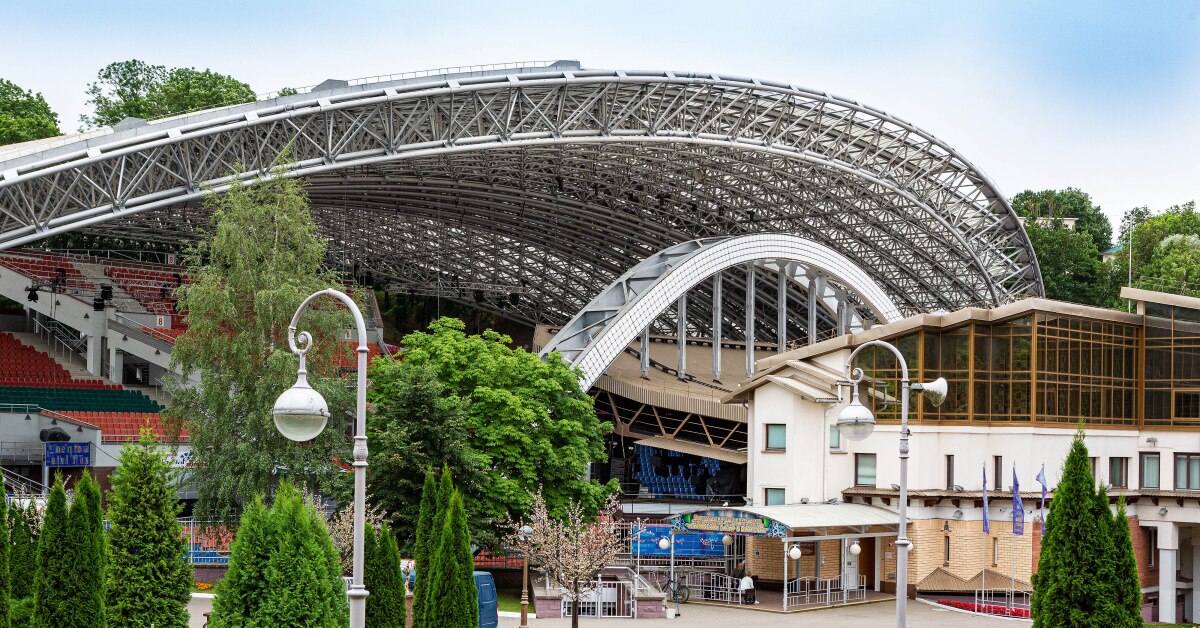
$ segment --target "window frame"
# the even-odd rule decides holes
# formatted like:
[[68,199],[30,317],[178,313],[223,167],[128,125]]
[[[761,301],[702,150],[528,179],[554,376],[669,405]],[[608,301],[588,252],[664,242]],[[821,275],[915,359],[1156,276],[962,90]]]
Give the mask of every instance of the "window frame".
[[955,485],[954,468],[954,454],[947,454],[945,457],[945,462],[946,490],[953,490]]
[[[854,459],[854,478],[855,486],[864,486],[875,487],[878,483],[877,455],[874,453],[856,453]],[[869,456],[873,463],[873,481],[869,484],[862,481],[861,463]]]
[[[1157,452],[1139,452],[1139,488],[1144,489],[1161,489],[1161,455]],[[1153,486],[1146,484],[1146,460],[1151,458],[1155,459],[1156,463],[1155,478],[1155,482]]]
[[[764,442],[763,451],[775,453],[782,452],[786,452],[787,448],[787,423],[766,423],[764,426]],[[775,447],[771,446],[771,432],[774,427],[782,428],[783,434],[783,447]]]
[[[764,506],[779,505],[786,505],[786,489],[781,487],[764,487]],[[772,504],[770,498],[774,491],[779,493],[781,501],[777,504]]]
[[993,469],[994,473],[993,484],[993,490],[998,491],[1003,490],[1003,455],[997,455],[993,456],[994,462]]
[[[1118,457],[1114,456],[1109,458],[1109,472],[1108,485],[1113,488],[1119,488],[1123,489],[1128,488],[1129,480],[1129,457]],[[1117,482],[1114,476],[1114,463],[1119,465],[1120,484]]]
[[[1200,473],[1200,453],[1188,452],[1175,452],[1173,458],[1175,475],[1174,480],[1174,484],[1175,490],[1200,490],[1200,481],[1193,486],[1189,479],[1191,478],[1193,465],[1197,466],[1197,473]],[[1179,468],[1180,462],[1185,462],[1186,466],[1184,474],[1179,473]]]

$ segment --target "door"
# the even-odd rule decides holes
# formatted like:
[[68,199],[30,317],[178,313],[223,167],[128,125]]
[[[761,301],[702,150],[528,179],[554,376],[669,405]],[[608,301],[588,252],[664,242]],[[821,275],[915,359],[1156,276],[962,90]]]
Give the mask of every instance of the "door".
[[859,564],[858,568],[859,574],[865,576],[866,586],[868,590],[878,590],[878,585],[876,569],[876,544],[877,538],[866,538],[858,539],[861,549],[859,556]]
[[859,580],[859,569],[861,554],[855,555],[849,550],[857,539],[843,539],[842,544],[843,566],[842,572],[843,576],[843,588],[846,590],[852,590],[857,589]]

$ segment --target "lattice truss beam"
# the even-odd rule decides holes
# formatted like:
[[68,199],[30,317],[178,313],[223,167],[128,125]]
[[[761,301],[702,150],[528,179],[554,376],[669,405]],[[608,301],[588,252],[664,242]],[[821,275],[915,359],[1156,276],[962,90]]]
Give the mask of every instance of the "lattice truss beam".
[[[917,310],[951,309],[970,304],[993,305],[1042,291],[1040,274],[1021,223],[989,181],[955,151],[918,128],[857,103],[787,85],[701,74],[578,71],[359,87],[275,99],[163,122],[17,159],[0,160],[0,249],[75,229],[137,242],[188,240],[208,221],[199,199],[227,187],[236,164],[245,179],[269,170],[286,148],[290,159],[278,172],[307,179],[316,217],[330,243],[330,261],[371,270],[381,279],[428,284],[449,298],[473,302],[481,295],[439,288],[471,282],[513,287],[519,299],[494,289],[482,295],[480,306],[520,320],[562,324],[617,276],[647,256],[681,241],[716,235],[779,232],[799,235],[830,247],[868,271],[898,304]],[[806,333],[805,298],[789,295],[791,336]],[[689,307],[689,327],[701,333],[710,319],[701,289]],[[729,297],[728,336],[737,337],[740,316]],[[773,309],[772,287],[763,283],[757,303]],[[771,324],[763,324],[760,337],[775,338]],[[732,272],[732,293],[746,288]]]

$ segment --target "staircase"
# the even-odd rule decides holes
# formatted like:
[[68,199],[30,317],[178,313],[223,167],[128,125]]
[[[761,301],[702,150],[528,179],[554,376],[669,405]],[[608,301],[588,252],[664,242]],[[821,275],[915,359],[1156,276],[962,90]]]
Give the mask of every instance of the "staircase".
[[116,306],[118,311],[130,313],[150,313],[134,296],[115,282],[104,273],[104,265],[73,260],[74,266],[90,281],[98,286],[106,285],[111,286],[113,293],[112,303]]
[[24,344],[28,345],[45,354],[62,366],[69,372],[72,378],[80,380],[101,380],[87,371],[85,358],[77,354],[63,354],[61,346],[59,351],[52,350],[44,337],[38,334],[29,332],[8,332]]

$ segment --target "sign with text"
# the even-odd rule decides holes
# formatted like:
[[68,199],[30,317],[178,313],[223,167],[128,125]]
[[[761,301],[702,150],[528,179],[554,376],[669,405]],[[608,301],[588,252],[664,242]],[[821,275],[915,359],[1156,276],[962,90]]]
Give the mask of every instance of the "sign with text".
[[45,467],[77,467],[90,466],[92,449],[92,442],[45,442]]
[[744,511],[719,509],[687,514],[678,517],[676,527],[686,531],[726,533],[740,535],[785,537],[787,531],[786,527],[769,518]]

